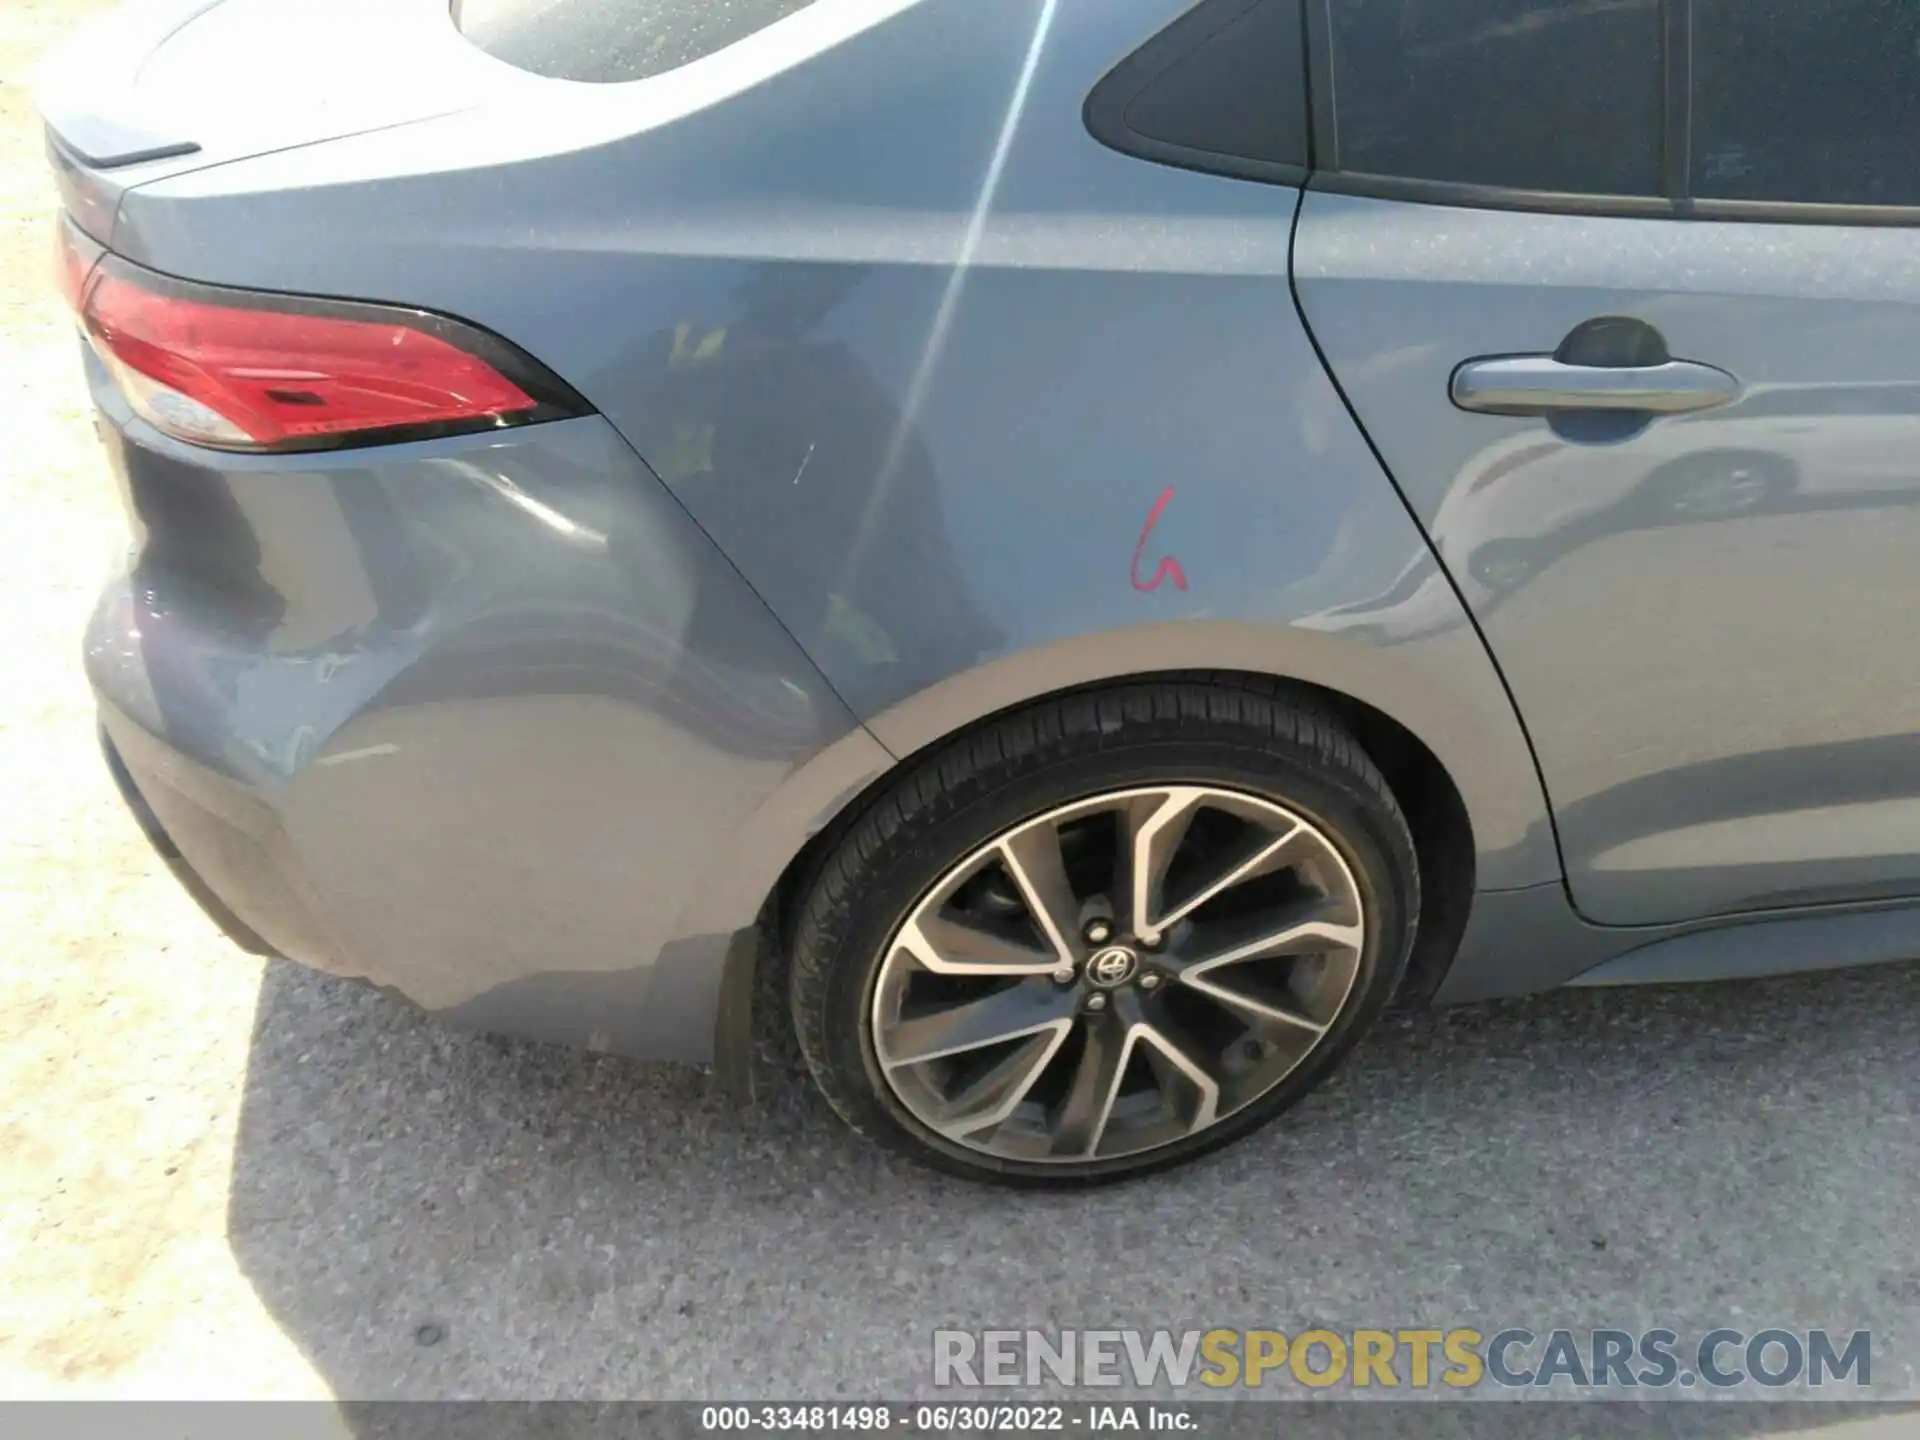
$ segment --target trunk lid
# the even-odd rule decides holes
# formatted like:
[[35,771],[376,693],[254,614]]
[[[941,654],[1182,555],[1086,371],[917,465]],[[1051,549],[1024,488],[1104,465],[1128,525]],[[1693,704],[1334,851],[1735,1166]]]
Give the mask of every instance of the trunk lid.
[[467,109],[525,78],[466,43],[455,28],[445,0],[151,0],[137,0],[84,26],[52,56],[36,80],[35,102],[48,128],[51,157],[67,208],[94,238],[108,242],[119,196],[132,185],[259,155],[394,126]]

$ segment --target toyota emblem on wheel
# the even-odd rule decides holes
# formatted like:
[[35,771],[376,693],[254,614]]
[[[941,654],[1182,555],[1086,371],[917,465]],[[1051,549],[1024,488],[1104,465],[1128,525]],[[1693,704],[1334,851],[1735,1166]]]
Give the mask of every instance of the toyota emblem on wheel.
[[1124,984],[1133,978],[1138,963],[1133,951],[1121,946],[1112,946],[1096,952],[1088,961],[1086,973],[1091,983],[1102,988],[1114,988]]

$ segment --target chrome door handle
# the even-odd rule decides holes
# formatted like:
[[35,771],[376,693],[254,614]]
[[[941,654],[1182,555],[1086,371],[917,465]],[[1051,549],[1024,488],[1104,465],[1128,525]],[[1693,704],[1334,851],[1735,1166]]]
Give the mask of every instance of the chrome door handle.
[[1454,372],[1449,390],[1455,406],[1476,413],[1528,416],[1578,412],[1677,414],[1705,410],[1735,401],[1743,391],[1733,375],[1709,365],[1677,359],[1650,366],[1606,367],[1565,363],[1547,354],[1488,358],[1465,362]]

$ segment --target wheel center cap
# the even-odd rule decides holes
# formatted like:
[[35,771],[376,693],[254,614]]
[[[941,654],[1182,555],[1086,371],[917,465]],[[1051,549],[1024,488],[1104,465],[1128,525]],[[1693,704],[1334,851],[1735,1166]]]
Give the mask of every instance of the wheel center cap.
[[1113,989],[1125,984],[1132,979],[1138,968],[1138,960],[1133,951],[1123,946],[1109,946],[1096,951],[1088,960],[1085,973],[1089,982],[1100,989]]

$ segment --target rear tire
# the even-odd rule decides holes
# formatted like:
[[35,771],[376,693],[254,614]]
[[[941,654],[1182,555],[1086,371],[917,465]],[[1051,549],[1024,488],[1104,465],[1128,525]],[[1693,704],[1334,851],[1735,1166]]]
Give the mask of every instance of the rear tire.
[[1420,910],[1419,874],[1408,826],[1384,778],[1327,705],[1276,683],[1234,678],[1144,684],[1065,697],[1004,716],[923,759],[867,808],[823,863],[798,913],[789,991],[793,1023],[807,1067],[831,1106],[855,1130],[887,1148],[968,1178],[1027,1184],[1087,1184],[1126,1178],[1192,1160],[1269,1122],[1311,1090],[1354,1045],[1390,999],[1404,969]]

